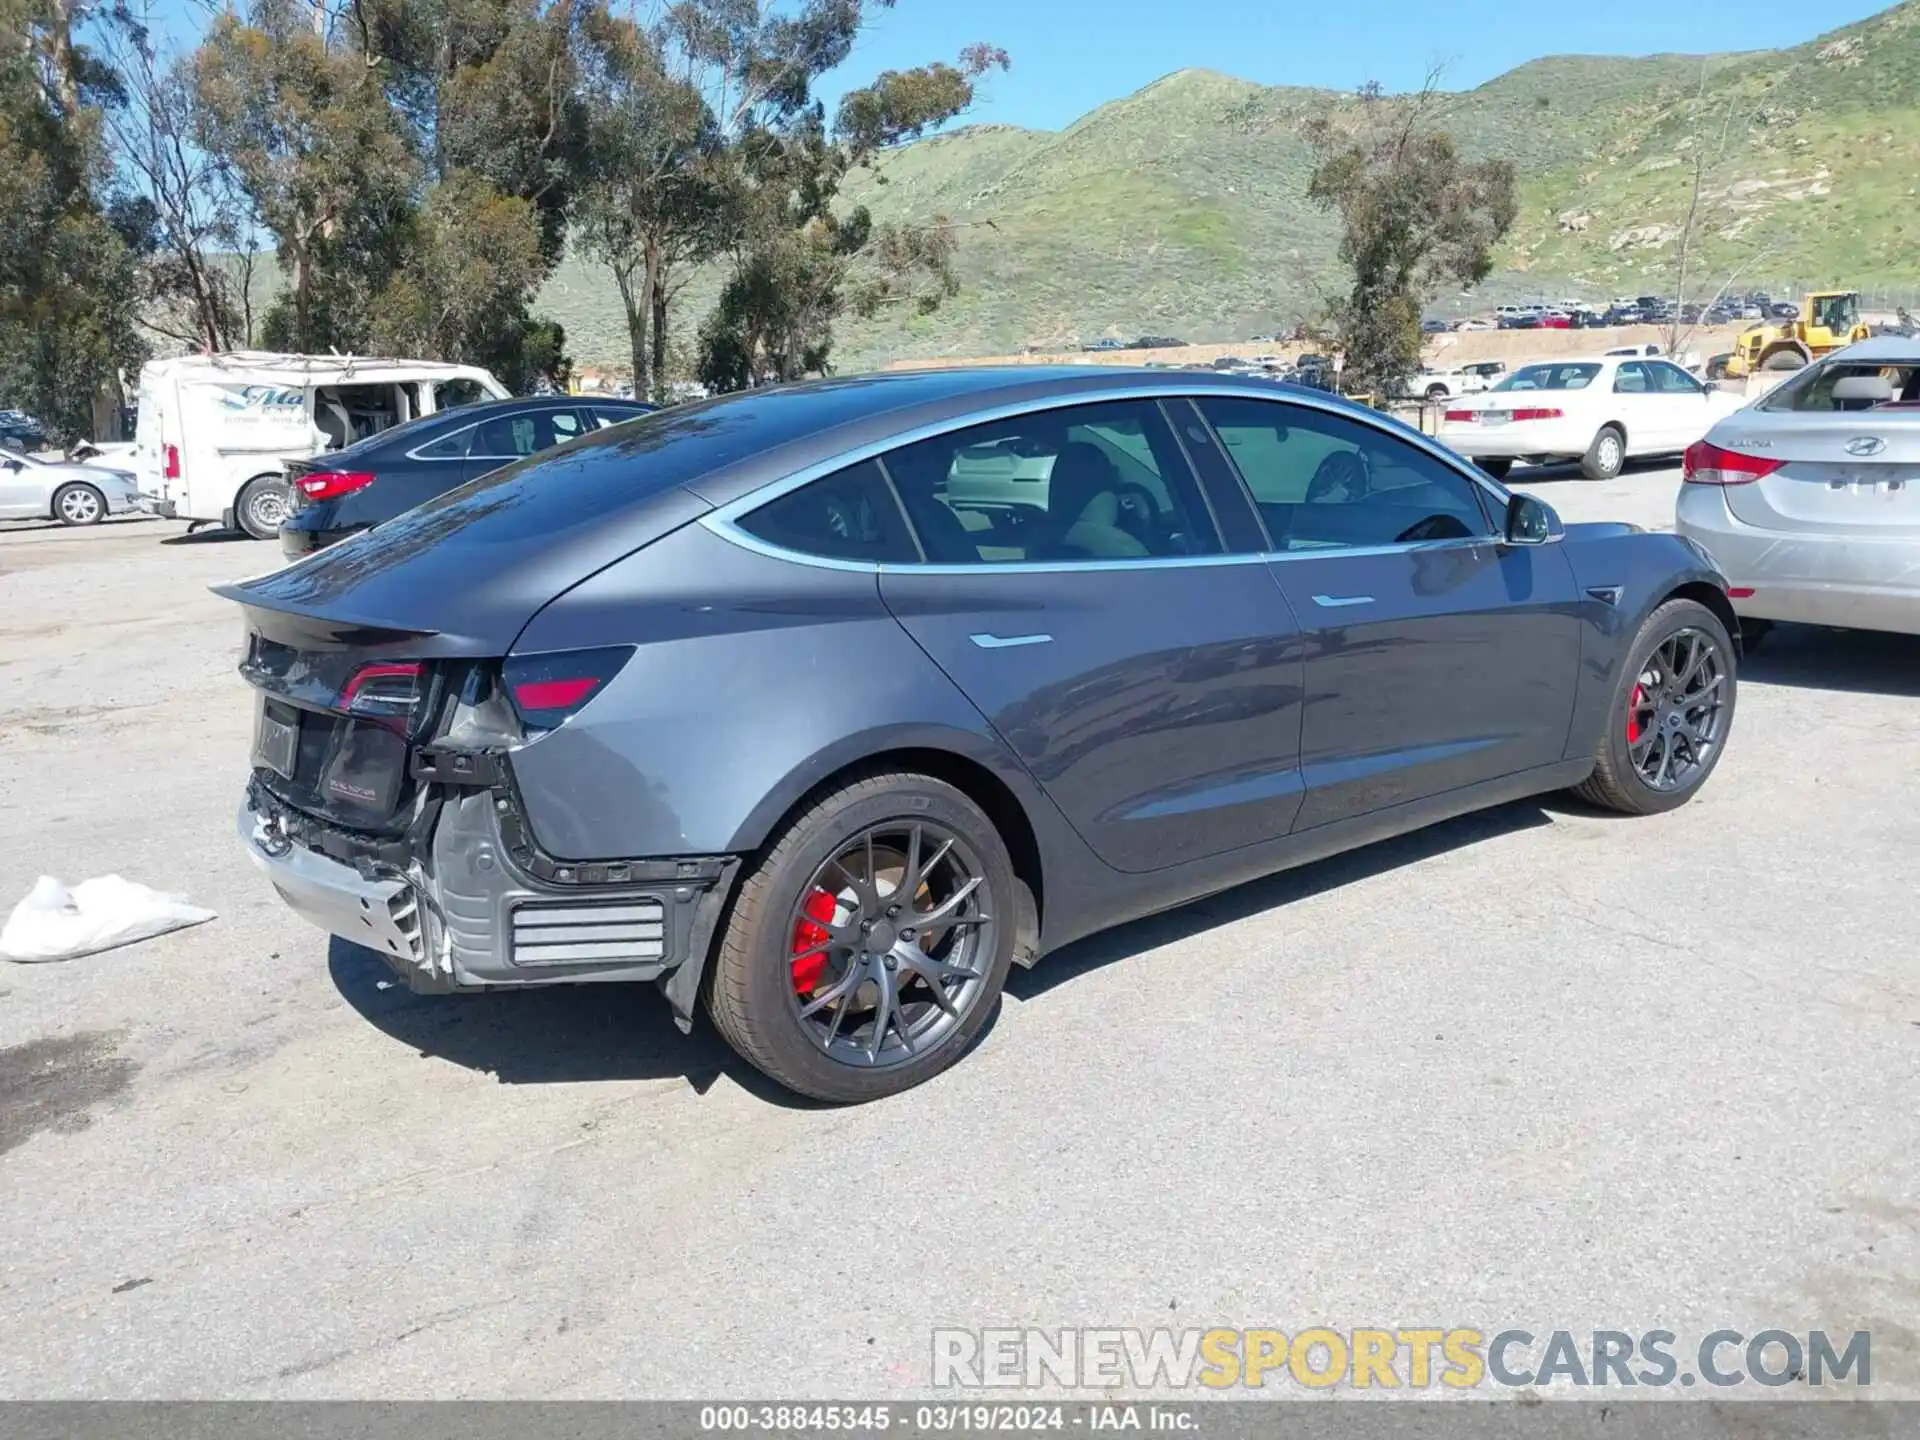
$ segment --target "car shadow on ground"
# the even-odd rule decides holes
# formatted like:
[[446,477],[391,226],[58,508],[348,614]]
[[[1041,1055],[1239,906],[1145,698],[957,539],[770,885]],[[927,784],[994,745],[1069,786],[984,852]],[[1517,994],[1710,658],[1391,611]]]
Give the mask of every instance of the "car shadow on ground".
[[329,971],[339,993],[365,1020],[426,1058],[437,1058],[494,1076],[503,1084],[575,1083],[620,1080],[681,1079],[702,1095],[724,1074],[758,1097],[788,1107],[807,1108],[815,1104],[775,1084],[736,1056],[701,1012],[688,1036],[677,1030],[667,1001],[652,984],[578,984],[444,996],[416,996],[397,983],[377,953],[335,936],[329,948]]
[[1537,798],[1477,812],[1291,870],[1259,878],[1223,892],[1087,938],[1046,956],[1030,970],[1016,970],[1008,982],[1007,992],[1025,1001],[1090,971],[1179,940],[1476,843],[1518,831],[1553,824],[1552,817]]
[[1782,624],[1774,627],[1741,663],[1740,678],[1754,683],[1843,692],[1868,693],[1899,697],[1920,697],[1920,636]]
[[[335,937],[329,949],[329,971],[338,993],[370,1024],[421,1054],[493,1075],[505,1085],[679,1078],[703,1095],[723,1074],[760,1099],[789,1108],[817,1108],[816,1104],[785,1090],[736,1057],[702,1012],[689,1036],[679,1033],[665,999],[649,984],[566,985],[454,996],[417,996],[398,984],[376,952]],[[1538,801],[1505,805],[1254,882],[1075,943],[1010,976],[1006,992],[1022,1002],[1097,968],[1254,914],[1490,838],[1553,822]],[[991,1019],[975,1043],[992,1033]]]
[[165,537],[160,543],[169,546],[178,546],[225,543],[236,541],[249,541],[253,538],[238,529],[224,529],[218,526],[208,526]]

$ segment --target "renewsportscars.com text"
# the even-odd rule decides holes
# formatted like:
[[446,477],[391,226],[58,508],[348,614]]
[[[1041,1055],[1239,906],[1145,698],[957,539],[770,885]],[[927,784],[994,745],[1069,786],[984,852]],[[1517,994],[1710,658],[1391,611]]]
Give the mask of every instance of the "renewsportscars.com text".
[[1872,1337],[1864,1330],[1838,1338],[1821,1331],[1719,1329],[1688,1341],[1669,1331],[1438,1328],[1397,1326],[1390,1328],[1229,1329],[941,1329],[933,1332],[932,1384],[937,1388],[1258,1388],[1293,1384],[1313,1389],[1343,1386],[1359,1389],[1513,1387],[1600,1387],[1870,1386]]

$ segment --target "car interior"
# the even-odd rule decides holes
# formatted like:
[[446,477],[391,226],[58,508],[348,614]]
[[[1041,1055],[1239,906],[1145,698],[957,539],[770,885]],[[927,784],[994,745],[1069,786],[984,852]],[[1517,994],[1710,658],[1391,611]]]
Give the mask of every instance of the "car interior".
[[1920,406],[1920,360],[1909,364],[1825,363],[1782,385],[1761,403],[1761,409],[1774,411],[1843,412],[1893,408],[1906,409]]
[[313,421],[326,437],[328,450],[338,450],[392,427],[410,418],[402,386],[391,383],[317,386],[313,393]]

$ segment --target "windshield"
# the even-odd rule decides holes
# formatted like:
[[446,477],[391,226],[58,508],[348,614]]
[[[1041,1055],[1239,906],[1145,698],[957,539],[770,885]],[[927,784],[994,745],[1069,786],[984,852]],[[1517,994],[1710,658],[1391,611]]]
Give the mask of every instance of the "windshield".
[[1589,385],[1599,373],[1601,367],[1595,362],[1562,362],[1524,366],[1492,388],[1494,392],[1549,390],[1579,390]]
[[1767,395],[1755,407],[1761,411],[1824,413],[1874,408],[1872,400],[1836,398],[1833,390],[1841,379],[1852,376],[1883,376],[1888,382],[1891,400],[1880,402],[1907,405],[1920,404],[1920,353],[1911,358],[1889,363],[1878,363],[1830,358],[1808,367]]

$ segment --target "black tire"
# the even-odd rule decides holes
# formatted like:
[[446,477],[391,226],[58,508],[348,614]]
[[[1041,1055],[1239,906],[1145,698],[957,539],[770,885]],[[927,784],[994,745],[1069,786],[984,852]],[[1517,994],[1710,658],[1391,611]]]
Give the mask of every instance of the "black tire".
[[[886,772],[854,777],[816,800],[784,828],[740,885],[714,960],[707,1008],[719,1032],[741,1057],[784,1087],[815,1099],[847,1105],[875,1100],[910,1089],[946,1069],[963,1055],[996,1007],[1014,953],[1017,881],[1005,845],[987,815],[963,793],[938,779],[912,773]],[[833,1059],[810,1035],[794,1001],[793,917],[820,867],[863,831],[891,822],[908,823],[930,821],[960,838],[979,866],[985,912],[993,916],[991,951],[981,956],[981,978],[958,1023],[924,1053],[874,1068]]]
[[241,530],[254,540],[269,540],[277,537],[280,524],[289,512],[289,492],[285,481],[278,476],[266,475],[253,478],[243,487],[234,502],[234,520]]
[[1504,457],[1496,458],[1489,457],[1476,460],[1475,463],[1483,472],[1496,479],[1504,479],[1512,470],[1514,463],[1512,458]]
[[[1667,812],[1685,803],[1706,782],[1724,752],[1735,716],[1737,693],[1737,659],[1733,642],[1722,622],[1710,609],[1690,599],[1672,599],[1659,606],[1641,626],[1626,654],[1596,750],[1594,771],[1573,793],[1592,804],[1624,814],[1643,815]],[[1683,783],[1672,789],[1656,789],[1635,766],[1629,741],[1629,708],[1656,651],[1671,638],[1689,630],[1704,634],[1716,645],[1723,666],[1721,685],[1724,695],[1711,749]]]
[[1424,397],[1428,403],[1436,403],[1450,398],[1450,393],[1444,385],[1434,385],[1427,388]]
[[1623,469],[1626,457],[1624,432],[1616,425],[1609,423],[1600,427],[1580,463],[1583,475],[1590,480],[1606,480],[1616,477]]
[[1790,349],[1782,349],[1768,353],[1761,362],[1760,367],[1761,371],[1778,372],[1791,372],[1804,368],[1808,362],[1798,351]]
[[78,527],[98,525],[106,516],[107,504],[103,495],[95,486],[82,482],[69,482],[58,487],[52,496],[51,507],[53,517],[64,525]]
[[1739,637],[1743,656],[1751,654],[1762,644],[1773,629],[1775,621],[1761,619],[1743,619],[1739,621]]

